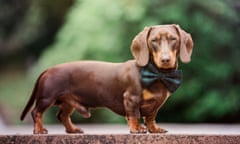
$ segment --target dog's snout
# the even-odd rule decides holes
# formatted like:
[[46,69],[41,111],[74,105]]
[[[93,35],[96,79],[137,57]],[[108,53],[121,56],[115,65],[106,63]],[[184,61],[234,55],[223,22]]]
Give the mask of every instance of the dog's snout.
[[161,62],[164,64],[166,64],[170,62],[170,56],[168,55],[163,56],[161,58]]

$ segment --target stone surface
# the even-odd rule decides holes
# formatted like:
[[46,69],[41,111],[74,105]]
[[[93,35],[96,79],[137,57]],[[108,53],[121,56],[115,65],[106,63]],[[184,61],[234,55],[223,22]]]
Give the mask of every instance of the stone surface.
[[239,144],[240,142],[240,137],[236,135],[200,135],[176,135],[146,134],[138,134],[140,135],[134,134],[81,134],[75,135],[76,134],[72,135],[4,135],[0,136],[0,143],[3,144],[26,144],[30,143],[39,144],[49,144],[53,143],[58,144],[79,144],[77,143],[84,144],[111,144],[115,143],[124,144],[139,144],[143,143],[152,144],[162,144],[160,143],[167,144],[203,144]]
[[59,125],[48,125],[45,127],[49,130],[49,134],[45,135],[32,135],[32,126],[10,126],[0,130],[0,144],[26,144],[30,143],[39,144],[51,143],[62,144],[78,144],[76,143],[85,144],[111,144],[116,143],[125,144],[140,144],[144,143],[149,144],[169,144],[221,144],[240,144],[240,125],[218,125],[198,124],[194,125],[188,124],[161,124],[160,126],[170,131],[166,134],[129,134],[129,131],[127,125],[107,125],[101,124],[99,125],[79,125],[85,132],[85,134],[65,134],[63,126]]

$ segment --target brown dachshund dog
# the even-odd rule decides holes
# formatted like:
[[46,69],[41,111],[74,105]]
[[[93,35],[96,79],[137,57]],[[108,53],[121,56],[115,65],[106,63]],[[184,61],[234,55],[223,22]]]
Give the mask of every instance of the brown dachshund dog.
[[[177,70],[178,64],[178,56],[180,56],[181,61],[185,63],[190,62],[193,44],[191,36],[177,25],[173,24],[171,25],[160,25],[147,27],[134,38],[131,46],[131,50],[135,60],[130,60],[123,63],[113,63],[94,61],[80,61],[65,63],[49,68],[40,75],[36,83],[31,96],[21,116],[22,121],[35,102],[35,106],[32,112],[32,116],[34,123],[34,134],[46,134],[48,131],[43,127],[42,118],[44,111],[51,106],[55,105],[59,106],[60,110],[57,115],[57,117],[65,127],[67,133],[83,133],[83,131],[75,126],[71,121],[70,116],[76,109],[83,117],[87,118],[91,116],[89,109],[99,107],[106,107],[118,114],[126,117],[131,133],[145,133],[148,131],[151,133],[165,133],[166,130],[159,128],[155,122],[155,118],[159,109],[165,102],[170,95],[176,88],[172,89],[165,81],[151,76],[152,74],[148,68],[148,64],[157,71],[168,74]],[[142,117],[146,128],[139,123]],[[143,78],[145,74],[151,74],[146,77],[144,81]],[[179,80],[172,80],[179,85]],[[153,79],[148,81],[148,78]]]

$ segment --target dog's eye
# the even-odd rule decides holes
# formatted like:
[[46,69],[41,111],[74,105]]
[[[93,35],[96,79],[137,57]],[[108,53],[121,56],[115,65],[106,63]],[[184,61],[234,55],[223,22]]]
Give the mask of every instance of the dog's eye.
[[155,38],[150,41],[154,42],[157,42],[157,38]]
[[174,41],[178,39],[175,37],[172,37],[168,38],[172,41]]

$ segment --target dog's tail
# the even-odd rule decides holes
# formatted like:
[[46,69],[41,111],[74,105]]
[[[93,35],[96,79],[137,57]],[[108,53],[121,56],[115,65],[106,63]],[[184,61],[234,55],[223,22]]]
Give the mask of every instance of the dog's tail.
[[40,79],[42,76],[46,71],[45,71],[42,73],[41,74],[38,78],[36,82],[30,98],[28,101],[28,102],[23,111],[20,118],[21,121],[24,120],[24,119],[26,115],[27,114],[34,103],[36,96],[36,95],[38,88]]

